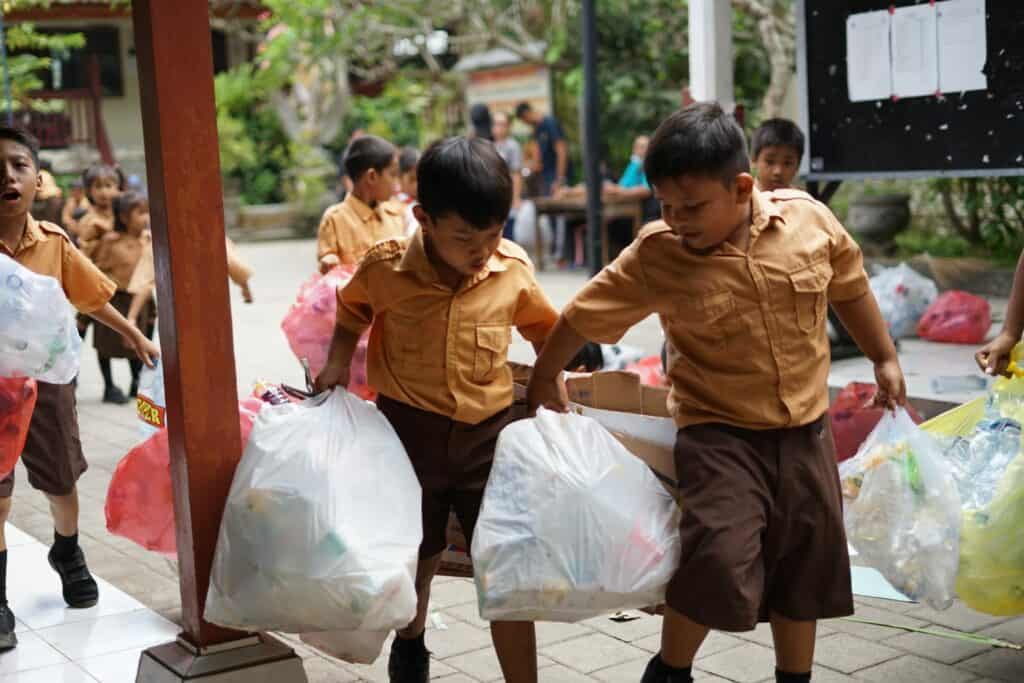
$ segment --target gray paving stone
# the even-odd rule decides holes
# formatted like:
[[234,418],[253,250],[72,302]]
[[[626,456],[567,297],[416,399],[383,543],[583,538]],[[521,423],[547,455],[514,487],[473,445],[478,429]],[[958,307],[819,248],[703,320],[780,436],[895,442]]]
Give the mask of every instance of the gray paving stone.
[[453,656],[470,652],[487,647],[491,647],[492,642],[490,633],[473,627],[462,622],[454,622],[447,625],[446,629],[432,629],[427,632],[426,637],[427,647],[436,659],[443,660]]
[[843,633],[838,633],[817,640],[814,661],[819,664],[847,674],[851,674],[862,669],[879,664],[902,655],[901,651],[886,647],[880,644]]
[[975,674],[970,672],[942,665],[932,661],[910,655],[907,655],[855,673],[856,678],[877,683],[921,683],[925,681],[929,683],[966,683],[975,679]]
[[445,663],[453,668],[482,682],[497,681],[502,679],[502,673],[496,653],[492,647],[482,649],[444,659]]
[[[389,650],[386,646],[380,657],[371,665],[360,665],[346,663],[341,666],[350,675],[355,676],[356,680],[368,683],[389,683],[389,678],[387,674],[388,654]],[[443,662],[432,659],[430,665],[431,680],[436,680],[459,673]]]
[[543,647],[572,639],[594,634],[593,630],[581,624],[577,623],[545,622],[537,622],[536,627],[538,646]]
[[997,638],[1018,644],[1024,644],[1024,617],[1018,617],[989,628],[984,629],[981,633]]
[[920,633],[905,633],[885,641],[886,645],[899,648],[917,656],[948,665],[967,659],[990,649],[989,646]]
[[[825,667],[816,665],[813,670],[812,675],[813,683],[861,683],[859,680],[849,675],[832,670]],[[776,679],[774,674],[759,683],[775,683]]]
[[445,621],[454,620],[462,621],[482,630],[489,630],[491,623],[479,617],[479,611],[477,603],[468,603],[445,608],[440,614]]
[[647,665],[650,660],[650,655],[643,658],[634,660],[612,667],[593,672],[589,675],[594,679],[608,683],[638,683],[641,679]]
[[[825,622],[828,627],[836,631],[852,635],[869,640],[882,641],[892,638],[904,632],[894,628],[869,625],[843,619],[833,619]],[[927,626],[927,622],[902,614],[887,611],[867,605],[857,605],[855,616],[877,622],[919,628]]]
[[472,581],[465,579],[458,579],[450,582],[436,583],[431,584],[430,610],[443,610],[449,607],[477,602],[477,596],[475,587]]
[[630,617],[639,617],[626,622],[614,621],[607,615],[580,622],[586,626],[622,641],[631,643],[655,635],[660,635],[662,627],[663,617],[656,615],[650,615],[640,612],[629,612]]
[[334,663],[319,657],[312,657],[302,661],[309,683],[353,683],[359,680],[357,676],[338,663]]
[[971,633],[1008,621],[1008,618],[989,615],[978,612],[969,608],[958,600],[950,609],[940,611],[932,609],[926,606],[922,606],[908,612],[908,616],[955,630]]
[[994,649],[957,664],[957,668],[972,672],[980,676],[1009,683],[1019,683],[1024,680],[1024,652],[1005,649]]
[[756,643],[747,642],[742,645],[711,656],[698,659],[699,668],[722,678],[739,683],[755,683],[774,673],[775,665],[775,656],[772,650]]
[[649,657],[648,652],[599,633],[541,648],[541,652],[546,656],[577,671],[588,673],[618,665],[635,660]]
[[593,678],[572,669],[562,664],[557,663],[549,667],[542,669],[539,673],[539,683],[593,683]]
[[878,598],[855,596],[855,609],[862,605],[896,613],[905,613],[919,608],[919,604],[912,602],[907,602],[895,600],[889,600]]

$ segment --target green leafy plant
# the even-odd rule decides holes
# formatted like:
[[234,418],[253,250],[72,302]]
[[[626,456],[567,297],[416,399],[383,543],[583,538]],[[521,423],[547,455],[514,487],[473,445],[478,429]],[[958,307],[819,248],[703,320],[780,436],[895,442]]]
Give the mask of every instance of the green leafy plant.
[[951,229],[969,244],[982,247],[994,256],[1013,261],[1024,247],[1024,177],[992,177],[986,178],[934,179],[930,184],[933,194],[941,203]]

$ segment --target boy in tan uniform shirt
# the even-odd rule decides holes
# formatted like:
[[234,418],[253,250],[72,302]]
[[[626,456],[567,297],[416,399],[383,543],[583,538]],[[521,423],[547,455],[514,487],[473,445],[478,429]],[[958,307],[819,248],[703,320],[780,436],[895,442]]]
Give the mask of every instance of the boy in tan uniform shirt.
[[[41,181],[38,171],[38,142],[29,134],[19,129],[0,126],[0,252],[32,271],[58,280],[71,304],[81,312],[120,333],[139,358],[150,366],[159,354],[155,346],[130,324],[109,303],[116,286],[82,254],[58,226],[34,220],[29,211]],[[38,382],[38,396],[21,461],[28,471],[29,483],[48,497],[54,521],[55,540],[48,557],[50,565],[60,575],[65,603],[74,608],[92,607],[98,600],[98,588],[87,567],[84,554],[78,544],[78,500],[76,482],[87,467],[79,437],[74,386]],[[7,604],[6,587],[7,553],[4,526],[10,512],[14,478],[13,472],[0,483],[0,650],[16,647],[15,620]]]
[[[338,322],[327,365],[316,382],[320,390],[347,385],[350,362],[360,335],[371,326],[367,358],[370,384],[379,392],[378,405],[402,440],[422,487],[423,538],[417,575],[418,611],[415,620],[399,634],[392,647],[388,671],[392,683],[426,683],[429,679],[429,659],[423,638],[431,582],[445,547],[447,519],[453,508],[470,544],[500,430],[511,420],[513,381],[507,358],[513,326],[539,350],[558,316],[536,282],[528,255],[515,244],[501,239],[512,196],[512,181],[507,167],[491,143],[481,139],[455,138],[437,143],[424,154],[418,168],[419,202],[414,211],[421,228],[413,237],[380,242],[368,252],[351,281],[339,292]],[[492,636],[505,679],[514,683],[537,682],[536,641],[532,622],[494,622]]]
[[905,403],[905,384],[893,345],[868,284],[859,248],[826,207],[799,190],[761,193],[754,188],[742,130],[717,104],[698,104],[671,115],[657,130],[645,161],[645,171],[661,203],[664,219],[645,228],[634,243],[580,291],[563,313],[535,367],[529,390],[530,407],[567,408],[565,392],[555,381],[560,369],[586,339],[614,344],[632,324],[657,313],[669,340],[670,409],[679,428],[674,454],[682,504],[680,566],[668,589],[661,652],[649,663],[642,683],[690,683],[692,661],[709,630],[750,631],[760,621],[771,621],[776,651],[776,679],[782,683],[810,681],[817,620],[853,614],[853,606],[837,469],[827,415],[829,352],[825,321],[829,299],[875,368],[879,403],[892,407]]
[[390,201],[398,182],[398,152],[395,147],[383,139],[373,136],[364,136],[352,143],[348,149],[344,162],[348,176],[354,184],[353,189],[342,202],[331,207],[324,214],[318,232],[317,258],[320,271],[324,274],[336,265],[356,265],[371,247],[380,241],[405,236],[405,207]]

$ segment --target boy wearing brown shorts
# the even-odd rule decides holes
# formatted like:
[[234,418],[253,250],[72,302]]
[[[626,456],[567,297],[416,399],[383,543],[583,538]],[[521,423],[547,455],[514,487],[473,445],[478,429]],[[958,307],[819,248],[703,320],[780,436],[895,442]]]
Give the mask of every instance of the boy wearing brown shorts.
[[[118,332],[139,359],[150,365],[158,353],[155,346],[108,303],[117,287],[75,247],[61,227],[36,220],[28,213],[41,180],[38,171],[38,142],[29,134],[17,128],[0,127],[0,252],[33,272],[56,279],[72,305],[82,313]],[[30,485],[45,494],[49,500],[55,528],[54,542],[47,559],[60,578],[65,602],[72,608],[89,608],[98,602],[98,587],[87,567],[84,554],[78,543],[78,500],[76,483],[87,467],[80,442],[74,386],[38,382],[38,396],[21,460],[27,470]],[[7,604],[6,591],[7,552],[4,526],[10,513],[14,479],[13,472],[0,481],[0,650],[16,647],[15,618]]]
[[[327,364],[317,381],[320,390],[347,385],[350,362],[360,336],[371,325],[367,357],[370,384],[379,392],[378,407],[390,421],[404,445],[422,487],[423,538],[416,581],[419,603],[415,621],[401,631],[392,646],[388,670],[391,683],[426,683],[429,679],[429,654],[423,641],[430,587],[446,543],[446,529],[450,511],[456,512],[470,545],[500,430],[511,420],[513,381],[507,358],[513,326],[539,350],[558,316],[536,282],[529,258],[521,248],[501,238],[512,200],[512,181],[508,169],[491,142],[480,139],[453,138],[436,143],[423,155],[418,168],[419,205],[413,208],[420,228],[412,238],[385,240],[369,250],[351,281],[339,292],[338,321]],[[490,629],[505,680],[515,683],[537,683],[536,639],[532,622],[493,622]]]
[[669,342],[670,407],[679,428],[674,452],[682,504],[680,566],[668,589],[661,651],[648,665],[642,683],[690,683],[693,659],[709,630],[744,631],[769,620],[774,635],[778,682],[797,683],[810,680],[817,620],[852,614],[853,605],[838,478],[827,415],[829,351],[825,320],[829,300],[875,367],[879,402],[891,407],[905,402],[905,384],[893,345],[869,288],[860,250],[829,210],[801,191],[762,193],[755,189],[742,130],[717,104],[697,104],[673,114],[657,129],[646,158],[645,171],[662,206],[663,220],[647,226],[632,245],[580,291],[564,311],[536,365],[529,390],[529,405],[566,410],[567,398],[556,380],[564,364],[586,340],[614,344],[630,327],[652,314],[658,314]]

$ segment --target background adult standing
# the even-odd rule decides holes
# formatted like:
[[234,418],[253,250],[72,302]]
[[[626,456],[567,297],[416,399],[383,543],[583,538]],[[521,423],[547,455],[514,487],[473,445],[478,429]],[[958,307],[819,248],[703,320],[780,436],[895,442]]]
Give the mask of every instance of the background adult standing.
[[513,239],[516,217],[522,201],[523,170],[523,153],[520,145],[510,134],[510,120],[508,115],[502,112],[497,112],[493,118],[493,126],[494,142],[498,152],[508,165],[513,180],[513,200],[511,213],[505,227],[504,238]]

